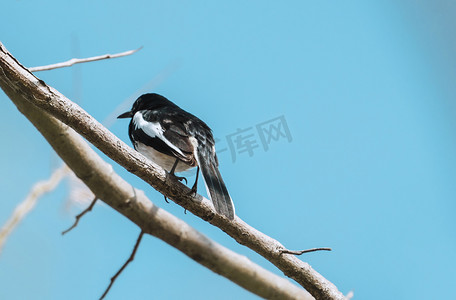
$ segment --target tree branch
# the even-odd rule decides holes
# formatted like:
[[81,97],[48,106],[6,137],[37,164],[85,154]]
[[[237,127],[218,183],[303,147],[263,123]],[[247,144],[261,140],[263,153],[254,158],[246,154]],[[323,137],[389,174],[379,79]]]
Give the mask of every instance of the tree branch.
[[128,259],[122,266],[115,275],[111,278],[110,283],[105,291],[100,298],[100,300],[104,299],[107,294],[111,288],[113,284],[117,278],[127,266],[129,263],[133,261],[138,248],[144,234],[144,230],[143,232],[142,229],[138,237],[132,252],[129,258]]
[[333,251],[331,250],[333,249],[324,247],[322,248],[313,248],[304,250],[294,251],[286,249],[284,249],[280,250],[281,253],[288,254],[297,255],[301,255],[305,253],[307,253],[319,251]]
[[32,67],[28,68],[30,72],[35,72],[49,70],[57,69],[58,68],[69,67],[75,64],[81,63],[90,62],[101,60],[121,57],[131,55],[138,51],[142,49],[142,47],[140,47],[140,48],[123,52],[115,54],[108,54],[92,57],[79,59],[77,58],[73,58],[67,61],[44,66]]
[[81,137],[70,128],[54,118],[44,111],[27,102],[25,95],[15,90],[3,85],[2,69],[0,65],[0,85],[18,108],[33,124],[38,129],[59,155],[75,173],[91,190],[100,199],[118,211],[136,224],[145,232],[155,236],[181,251],[192,259],[250,291],[264,298],[279,299],[311,299],[310,295],[304,290],[299,288],[288,281],[260,267],[244,257],[228,249],[209,239],[188,225],[188,224],[156,206],[146,197],[142,191],[136,190],[113,171],[111,166],[100,157],[96,153]]
[[62,232],[62,235],[64,235],[73,229],[78,225],[80,218],[86,214],[87,213],[91,211],[95,204],[98,198],[96,197],[94,197],[94,198],[89,206],[75,217],[75,221],[72,226]]
[[36,204],[37,200],[44,194],[49,192],[55,189],[55,188],[67,174],[68,174],[69,170],[66,165],[64,165],[53,172],[51,176],[48,180],[39,182],[34,185],[31,190],[27,196],[16,208],[11,216],[5,224],[0,230],[0,253],[8,237],[11,233],[28,213],[31,211]]
[[[241,244],[245,245],[260,254],[274,264],[288,276],[294,279],[303,286],[317,299],[345,299],[335,286],[314,270],[309,265],[290,255],[282,255],[281,250],[285,249],[279,242],[265,235],[247,224],[237,217],[231,221],[220,215],[216,214],[210,201],[197,194],[193,196],[187,187],[168,175],[164,170],[146,159],[140,154],[129,147],[110,132],[78,106],[51,87],[47,86],[43,81],[38,79],[15,60],[0,43],[0,85],[17,105],[16,98],[24,99],[50,113],[64,123],[69,125],[108,156],[134,174],[141,178],[163,194],[189,211],[223,230]],[[94,193],[114,208],[128,217],[142,228],[146,227],[144,215],[152,204],[145,206],[124,199],[123,203],[130,208],[124,209],[116,203],[107,198]],[[76,172],[77,166],[69,166]],[[146,232],[153,231],[148,226]],[[86,179],[86,184],[90,187]],[[52,144],[51,140],[47,140]]]

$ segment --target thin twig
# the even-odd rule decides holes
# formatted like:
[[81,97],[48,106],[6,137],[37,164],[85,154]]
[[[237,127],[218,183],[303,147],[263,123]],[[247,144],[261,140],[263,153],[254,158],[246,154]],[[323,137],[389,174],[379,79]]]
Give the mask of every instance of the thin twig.
[[77,58],[73,58],[67,61],[44,66],[41,66],[28,68],[30,72],[35,72],[49,70],[66,67],[69,67],[75,64],[96,61],[101,60],[121,57],[130,55],[142,49],[142,47],[140,47],[140,48],[119,53],[115,54],[108,54],[92,57],[79,59]]
[[64,165],[54,171],[49,179],[45,181],[41,181],[35,184],[25,199],[18,205],[9,219],[5,224],[0,230],[0,252],[6,241],[8,237],[11,233],[18,225],[22,220],[33,208],[36,204],[38,199],[44,194],[54,190],[61,181],[69,172],[69,168],[65,165]]
[[95,196],[93,200],[89,206],[90,207],[88,207],[80,213],[81,214],[76,215],[74,224],[69,228],[66,230],[62,232],[62,236],[63,235],[70,231],[77,226],[81,217],[87,213],[91,211],[95,204],[98,198]]
[[314,248],[303,250],[298,251],[294,251],[286,249],[278,250],[282,253],[281,254],[303,255],[302,254],[311,252],[322,251],[332,251],[332,249],[330,248],[324,247],[320,247],[322,248]]
[[100,298],[100,300],[104,299],[104,298],[107,294],[115,281],[117,278],[126,267],[129,263],[133,261],[137,250],[142,238],[144,234],[144,232],[142,229],[141,231],[131,254],[129,258],[123,265],[115,275],[111,278],[109,286],[107,288],[103,294]]

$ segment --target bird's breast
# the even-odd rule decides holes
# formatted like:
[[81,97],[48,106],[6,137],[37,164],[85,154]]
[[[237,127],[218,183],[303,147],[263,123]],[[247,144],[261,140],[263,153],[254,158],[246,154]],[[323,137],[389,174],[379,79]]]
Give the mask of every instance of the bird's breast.
[[[153,148],[139,142],[136,142],[135,145],[136,150],[160,166],[167,171],[170,172],[176,160],[176,158],[157,151]],[[180,160],[174,172],[182,172],[194,167],[183,162]]]

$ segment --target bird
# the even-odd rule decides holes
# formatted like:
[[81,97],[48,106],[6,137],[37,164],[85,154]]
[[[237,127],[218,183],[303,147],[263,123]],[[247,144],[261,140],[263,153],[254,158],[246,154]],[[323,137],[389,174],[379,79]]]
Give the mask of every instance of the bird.
[[171,175],[180,180],[186,179],[174,174],[197,167],[196,179],[191,191],[196,194],[199,170],[202,174],[208,195],[218,213],[233,221],[235,213],[234,205],[218,168],[219,164],[215,149],[215,143],[212,131],[208,125],[197,117],[181,108],[163,96],[156,93],[148,93],[140,96],[133,104],[131,110],[121,114],[116,118],[131,118],[128,131],[130,140],[137,151],[163,168]]

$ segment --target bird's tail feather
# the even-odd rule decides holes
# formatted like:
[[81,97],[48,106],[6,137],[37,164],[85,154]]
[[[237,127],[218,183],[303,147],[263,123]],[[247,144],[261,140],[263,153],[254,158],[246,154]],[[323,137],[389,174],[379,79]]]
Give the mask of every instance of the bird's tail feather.
[[210,198],[213,203],[215,208],[217,212],[225,216],[230,219],[234,219],[235,211],[234,205],[226,187],[216,164],[213,159],[207,159],[207,157],[203,157],[199,152],[198,157],[198,163],[201,169],[202,174],[205,182],[207,191]]

